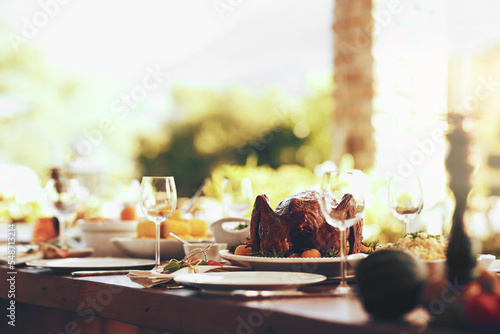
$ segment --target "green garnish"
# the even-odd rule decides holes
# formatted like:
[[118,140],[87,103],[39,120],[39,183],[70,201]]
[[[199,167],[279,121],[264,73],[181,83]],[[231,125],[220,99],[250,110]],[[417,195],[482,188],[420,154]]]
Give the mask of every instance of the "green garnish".
[[[167,265],[164,266],[163,271],[164,272],[174,272],[182,268],[181,263],[176,260],[170,260]],[[187,266],[187,264],[183,265],[186,266]]]
[[182,268],[188,267],[192,267],[193,268],[199,265],[208,265],[207,261],[190,257],[191,258],[181,260],[181,261],[174,259],[170,260],[163,268],[163,272],[166,273],[172,273]]
[[338,257],[339,255],[339,250],[335,249],[330,249],[332,250],[323,251],[321,252],[321,256],[324,257]]
[[248,227],[248,224],[244,223],[239,223],[239,225],[234,228],[235,232],[237,230],[242,230]]
[[248,254],[249,256],[262,257],[287,257],[292,253],[290,252],[279,252],[274,249],[273,249],[269,251],[265,251],[261,250],[257,252]]
[[420,230],[415,232],[405,234],[402,238],[406,237],[407,236],[411,236],[413,240],[414,239],[421,236],[420,235],[421,233],[425,233],[427,236],[427,238],[435,238],[439,240],[442,236],[440,235],[433,235],[429,234],[423,230]]

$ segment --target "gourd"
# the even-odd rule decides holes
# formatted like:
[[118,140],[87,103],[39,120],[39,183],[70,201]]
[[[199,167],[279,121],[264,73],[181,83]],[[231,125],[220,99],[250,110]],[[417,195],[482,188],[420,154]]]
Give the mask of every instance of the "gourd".
[[425,265],[412,255],[402,250],[386,249],[374,252],[359,263],[356,269],[357,291],[359,296],[366,311],[376,318],[391,319],[396,319],[414,309],[420,302],[421,294],[426,284],[428,277],[427,269]]

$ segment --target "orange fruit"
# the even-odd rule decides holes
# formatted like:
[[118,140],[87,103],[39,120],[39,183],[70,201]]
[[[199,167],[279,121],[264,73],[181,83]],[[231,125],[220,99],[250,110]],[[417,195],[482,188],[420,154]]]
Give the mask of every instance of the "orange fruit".
[[134,207],[132,206],[128,206],[128,205],[124,207],[120,213],[120,219],[123,221],[128,221],[135,220],[137,219],[136,215],[136,211]]
[[300,258],[301,256],[299,254],[293,253],[287,257],[290,258]]
[[321,253],[316,249],[312,249],[304,251],[301,255],[302,258],[321,258]]
[[35,224],[33,230],[33,238],[35,242],[45,242],[58,236],[58,232],[56,229],[55,221],[53,217],[40,217]]
[[241,244],[243,245],[239,245],[235,250],[234,254],[237,255],[241,255],[245,256],[251,253],[251,247],[247,246],[249,245]]

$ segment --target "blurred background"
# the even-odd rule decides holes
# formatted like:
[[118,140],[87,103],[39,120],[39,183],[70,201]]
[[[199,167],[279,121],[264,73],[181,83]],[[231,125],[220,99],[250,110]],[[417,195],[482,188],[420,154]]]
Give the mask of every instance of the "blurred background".
[[48,213],[43,188],[54,166],[65,166],[87,190],[83,213],[89,217],[116,217],[124,203],[136,201],[137,185],[143,175],[174,175],[179,196],[190,198],[205,179],[211,180],[203,194],[219,200],[221,179],[229,175],[245,175],[252,179],[255,194],[267,193],[273,206],[294,192],[317,187],[322,171],[334,165],[343,170],[358,168],[368,176],[372,186],[365,217],[365,239],[394,242],[403,232],[403,224],[391,215],[387,203],[387,183],[392,174],[419,174],[422,180],[425,206],[412,228],[447,235],[455,203],[447,185],[447,112],[457,112],[466,116],[463,125],[470,136],[469,162],[475,167],[467,223],[472,233],[483,242],[483,251],[498,253],[497,237],[500,232],[500,91],[500,25],[496,16],[500,5],[493,0],[467,1],[362,1],[318,0],[313,3],[301,0],[251,1],[93,1],[1,1],[0,13],[0,221],[30,223]]

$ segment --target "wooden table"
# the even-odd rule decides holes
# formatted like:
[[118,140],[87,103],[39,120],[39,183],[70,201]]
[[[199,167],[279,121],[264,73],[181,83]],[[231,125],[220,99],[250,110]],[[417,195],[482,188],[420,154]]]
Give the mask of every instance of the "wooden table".
[[[5,313],[10,301],[15,299],[16,311],[16,332],[23,333],[149,333],[155,331],[174,333],[241,333],[249,334],[272,333],[439,333],[425,329],[429,314],[422,309],[415,310],[406,317],[404,322],[378,322],[371,320],[356,297],[310,297],[263,299],[255,300],[207,296],[194,289],[169,290],[164,287],[146,288],[132,282],[124,275],[85,277],[74,277],[58,274],[49,269],[33,268],[15,268],[15,274],[9,274],[8,266],[0,266],[1,309]],[[102,318],[133,325],[116,330],[116,325],[103,324]],[[2,316],[1,333],[12,333],[12,327],[7,325],[8,317]],[[7,299],[6,291],[15,289],[15,298]],[[335,286],[330,284],[317,287],[317,289],[329,289]],[[8,279],[15,276],[15,286],[10,285]]]

